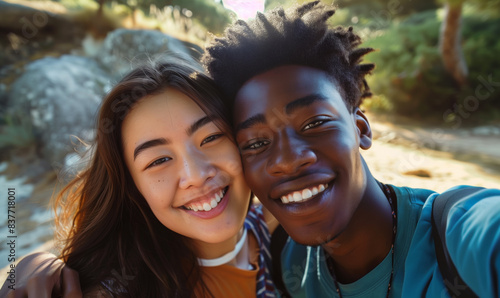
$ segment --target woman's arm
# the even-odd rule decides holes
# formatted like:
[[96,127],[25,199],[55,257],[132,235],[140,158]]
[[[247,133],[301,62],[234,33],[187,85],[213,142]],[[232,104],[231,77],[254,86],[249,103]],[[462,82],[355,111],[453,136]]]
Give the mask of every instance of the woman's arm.
[[54,296],[59,297],[82,297],[81,289],[77,272],[68,267],[54,255],[49,253],[33,253],[23,258],[15,267],[15,278],[10,279],[9,275],[0,290],[0,297],[26,297],[49,298]]

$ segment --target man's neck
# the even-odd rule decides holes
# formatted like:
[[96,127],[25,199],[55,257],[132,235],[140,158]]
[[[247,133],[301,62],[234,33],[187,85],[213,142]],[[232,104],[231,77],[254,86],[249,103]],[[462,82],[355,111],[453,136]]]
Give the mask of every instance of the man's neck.
[[390,251],[393,238],[393,233],[392,229],[393,225],[391,208],[386,196],[379,186],[377,182],[365,166],[367,174],[367,187],[362,199],[349,224],[344,232],[335,239],[327,243],[322,246],[327,254],[333,259],[335,274],[338,281],[342,283],[350,283],[359,279],[368,273],[381,263]]

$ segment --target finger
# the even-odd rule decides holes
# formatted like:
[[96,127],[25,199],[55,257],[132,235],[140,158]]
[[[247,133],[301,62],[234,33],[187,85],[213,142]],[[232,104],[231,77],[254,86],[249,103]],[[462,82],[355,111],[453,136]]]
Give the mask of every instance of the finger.
[[68,267],[64,267],[62,270],[61,279],[60,283],[62,288],[63,298],[81,298],[83,295],[81,290],[81,286],[79,280],[79,276],[77,272],[73,270]]
[[[14,290],[10,292],[9,291],[9,296],[12,292],[14,294],[10,296],[8,297],[19,298],[23,298],[27,297],[27,293],[23,290]],[[33,297],[35,297],[34,295]]]
[[32,280],[28,281],[26,288],[27,296],[21,296],[19,297],[38,298],[51,298],[52,289],[54,285],[48,284],[35,279],[36,280]]

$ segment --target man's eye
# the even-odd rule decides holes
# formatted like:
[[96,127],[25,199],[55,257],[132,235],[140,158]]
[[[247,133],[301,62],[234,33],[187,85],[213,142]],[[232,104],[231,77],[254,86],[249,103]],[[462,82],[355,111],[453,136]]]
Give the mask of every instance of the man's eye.
[[258,149],[269,144],[269,141],[258,141],[251,143],[244,148],[244,150],[253,150]]
[[154,161],[149,165],[146,167],[149,168],[160,165],[161,164],[168,161],[169,160],[171,159],[167,157],[164,157],[160,158]]
[[321,125],[327,121],[325,120],[316,120],[306,125],[303,129],[304,130],[306,130],[314,128]]
[[225,135],[221,133],[219,134],[215,134],[210,136],[206,138],[202,141],[201,145],[203,145],[207,143],[209,143],[216,140],[217,139]]

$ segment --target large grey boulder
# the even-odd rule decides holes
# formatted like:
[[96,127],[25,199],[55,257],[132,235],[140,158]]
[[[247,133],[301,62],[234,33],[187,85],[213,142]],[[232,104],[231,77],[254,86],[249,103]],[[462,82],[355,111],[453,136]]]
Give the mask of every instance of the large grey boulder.
[[51,164],[60,164],[68,153],[74,150],[72,143],[72,134],[85,140],[92,139],[98,107],[106,91],[110,89],[110,78],[93,59],[82,57],[66,55],[58,58],[43,58],[32,63],[27,66],[24,73],[11,86],[8,98],[8,113],[27,117],[32,126],[39,155]]
[[160,60],[164,57],[171,55],[177,55],[194,62],[193,57],[197,57],[201,52],[201,48],[191,44],[180,41],[159,31],[151,30],[141,30],[117,29],[107,35],[102,45],[102,49],[95,57],[115,79],[118,79],[131,70],[141,64]]

